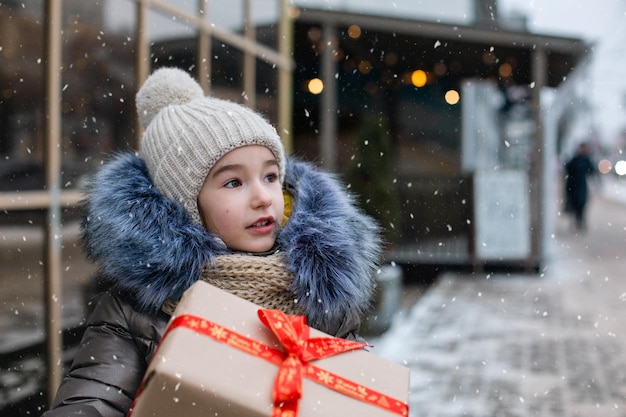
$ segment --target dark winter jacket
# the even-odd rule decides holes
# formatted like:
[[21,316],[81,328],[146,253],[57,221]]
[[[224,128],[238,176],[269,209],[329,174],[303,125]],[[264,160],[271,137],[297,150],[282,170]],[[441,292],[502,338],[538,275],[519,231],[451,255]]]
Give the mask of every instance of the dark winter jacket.
[[[153,185],[143,160],[131,153],[116,157],[102,168],[92,183],[86,203],[87,214],[83,224],[83,239],[88,256],[100,266],[100,274],[112,282],[112,288],[101,297],[91,316],[79,350],[68,375],[63,381],[48,417],[75,415],[88,416],[123,416],[127,411],[169,319],[161,310],[164,300],[178,296],[201,276],[202,267],[210,264],[216,255],[230,253],[219,238],[192,222],[181,206],[163,197]],[[287,164],[286,180],[294,197],[292,215],[278,236],[278,242],[285,255],[287,265],[294,276],[293,295],[304,302],[308,324],[342,338],[358,327],[362,313],[368,307],[380,250],[377,226],[355,206],[351,198],[332,175],[318,170],[310,164],[290,158]]]
[[573,211],[584,209],[588,199],[588,186],[587,177],[595,172],[595,168],[589,156],[582,154],[577,154],[565,164],[566,182],[566,209]]

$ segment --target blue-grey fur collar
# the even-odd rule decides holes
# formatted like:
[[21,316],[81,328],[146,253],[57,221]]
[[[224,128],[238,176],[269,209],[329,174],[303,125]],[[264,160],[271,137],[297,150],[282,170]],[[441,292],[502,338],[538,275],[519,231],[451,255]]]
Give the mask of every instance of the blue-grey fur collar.
[[[131,298],[140,311],[157,312],[167,298],[180,293],[201,277],[203,266],[211,264],[215,255],[230,253],[220,239],[203,228],[192,223],[189,215],[174,201],[164,198],[153,185],[143,160],[131,153],[116,156],[98,172],[89,186],[86,207],[87,213],[83,223],[83,239],[88,257],[98,263],[102,275],[113,282],[117,289]],[[309,163],[288,159],[286,181],[292,188],[295,195],[293,212],[287,224],[279,234],[278,241],[285,255],[288,266],[294,274],[293,290],[297,298],[304,303],[307,319],[312,326],[324,329],[328,317],[344,317],[349,320],[356,318],[369,306],[374,277],[381,251],[377,224],[359,210],[350,196],[333,175],[319,170]]]

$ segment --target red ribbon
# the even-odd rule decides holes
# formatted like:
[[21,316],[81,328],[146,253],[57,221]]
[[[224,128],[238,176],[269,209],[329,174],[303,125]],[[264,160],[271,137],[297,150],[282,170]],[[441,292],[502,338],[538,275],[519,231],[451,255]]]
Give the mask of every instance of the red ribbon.
[[280,417],[287,415],[298,416],[298,407],[299,401],[302,396],[302,379],[304,370],[307,363],[313,360],[320,359],[349,351],[363,348],[366,344],[343,339],[323,337],[309,338],[310,329],[306,324],[305,316],[288,316],[279,310],[260,309],[258,313],[260,319],[276,336],[286,351],[286,356],[281,364],[274,384],[273,395],[274,406],[272,417]]
[[272,417],[296,417],[298,413],[298,404],[302,394],[302,378],[304,377],[350,397],[381,408],[400,416],[408,416],[408,407],[406,403],[356,383],[331,372],[315,366],[309,362],[345,352],[363,348],[365,344],[334,337],[309,337],[310,330],[303,316],[289,316],[278,310],[260,309],[258,315],[262,322],[273,331],[286,351],[275,349],[201,317],[185,314],[175,317],[166,330],[162,340],[173,330],[179,327],[187,328],[203,335],[279,366],[279,370],[273,387],[273,408]]

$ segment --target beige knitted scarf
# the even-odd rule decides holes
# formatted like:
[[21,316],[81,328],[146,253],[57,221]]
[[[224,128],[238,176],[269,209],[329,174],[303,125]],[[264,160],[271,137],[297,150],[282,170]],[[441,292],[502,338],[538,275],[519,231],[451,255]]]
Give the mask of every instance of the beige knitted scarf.
[[[202,277],[204,281],[217,287],[256,304],[261,307],[271,309],[278,309],[288,314],[304,314],[295,297],[289,289],[293,276],[289,273],[283,260],[282,251],[266,256],[235,254],[217,256],[213,267],[204,269]],[[172,315],[178,303],[168,299],[161,309],[168,314]]]

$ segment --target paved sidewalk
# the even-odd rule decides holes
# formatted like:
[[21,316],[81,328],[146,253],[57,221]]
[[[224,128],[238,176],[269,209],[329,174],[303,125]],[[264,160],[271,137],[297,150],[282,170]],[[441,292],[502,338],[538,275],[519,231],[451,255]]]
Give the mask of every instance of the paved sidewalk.
[[443,274],[410,309],[397,315],[390,330],[373,342],[375,353],[411,368],[410,415],[415,417],[490,416],[593,417],[626,416],[626,204],[598,197],[591,202],[588,231],[580,236],[572,231],[567,219],[559,218],[553,240],[552,255],[540,275]]

